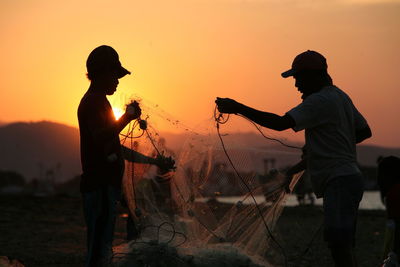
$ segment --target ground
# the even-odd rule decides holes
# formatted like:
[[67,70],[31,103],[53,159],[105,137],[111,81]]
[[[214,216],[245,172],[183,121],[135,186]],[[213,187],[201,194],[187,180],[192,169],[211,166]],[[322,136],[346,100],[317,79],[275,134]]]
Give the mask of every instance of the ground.
[[[83,217],[81,199],[68,197],[2,197],[0,199],[0,255],[19,260],[28,267],[33,266],[83,266],[85,250],[85,229]],[[332,266],[329,252],[322,238],[322,230],[318,231],[322,221],[322,211],[320,207],[301,206],[297,207],[285,208],[277,224],[276,234],[287,255],[289,266],[304,266],[311,267]],[[362,210],[359,214],[357,237],[357,254],[360,267],[379,266],[383,242],[383,237],[385,222],[385,212],[381,210]],[[125,235],[124,230],[124,218],[118,217],[115,245],[122,243]],[[307,253],[303,253],[307,246],[311,246]],[[313,242],[309,245],[316,231],[317,233]]]

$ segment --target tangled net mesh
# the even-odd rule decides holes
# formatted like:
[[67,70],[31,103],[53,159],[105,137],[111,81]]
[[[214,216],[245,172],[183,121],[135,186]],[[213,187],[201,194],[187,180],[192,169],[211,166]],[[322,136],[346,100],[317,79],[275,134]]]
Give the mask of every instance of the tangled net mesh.
[[[287,196],[285,192],[285,178],[281,171],[271,168],[267,171],[265,158],[279,152],[286,155],[293,162],[299,158],[300,151],[278,145],[271,141],[265,140],[265,147],[258,147],[245,134],[239,135],[226,132],[229,128],[242,119],[236,116],[226,117],[216,112],[212,118],[201,123],[194,129],[189,128],[150,102],[141,100],[142,118],[147,121],[147,130],[140,129],[139,123],[133,123],[121,134],[121,143],[145,155],[155,157],[159,154],[173,157],[176,162],[176,170],[166,172],[153,165],[126,162],[126,169],[123,184],[124,194],[130,214],[140,231],[140,237],[114,249],[112,266],[287,266],[285,253],[274,230]],[[184,132],[175,140],[170,140],[168,135],[156,131],[161,123]],[[296,175],[289,186],[293,188],[300,176]],[[255,127],[248,123],[248,131]],[[171,143],[175,144],[173,149],[169,148]]]

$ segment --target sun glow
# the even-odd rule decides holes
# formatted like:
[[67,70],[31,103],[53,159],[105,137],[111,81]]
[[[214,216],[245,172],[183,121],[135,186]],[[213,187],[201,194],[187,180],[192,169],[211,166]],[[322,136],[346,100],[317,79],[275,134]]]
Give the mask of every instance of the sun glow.
[[124,112],[121,108],[117,107],[112,107],[113,112],[116,119],[117,121],[124,113]]

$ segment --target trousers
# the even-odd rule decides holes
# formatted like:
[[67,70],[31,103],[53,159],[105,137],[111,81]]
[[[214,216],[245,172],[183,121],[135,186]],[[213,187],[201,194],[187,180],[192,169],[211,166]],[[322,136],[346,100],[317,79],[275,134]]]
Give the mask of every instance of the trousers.
[[117,214],[117,203],[121,197],[121,189],[111,186],[107,186],[91,192],[87,192],[83,193],[83,206],[84,214],[87,230],[87,247],[86,266],[89,267],[106,265],[111,260],[112,254],[112,244],[114,235],[114,231]]

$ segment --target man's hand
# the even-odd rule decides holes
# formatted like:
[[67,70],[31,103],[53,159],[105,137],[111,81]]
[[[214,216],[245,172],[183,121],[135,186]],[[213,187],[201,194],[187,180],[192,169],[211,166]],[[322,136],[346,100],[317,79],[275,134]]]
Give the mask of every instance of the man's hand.
[[285,180],[284,184],[285,192],[289,194],[290,192],[291,194],[290,184],[293,178],[293,175],[290,175],[286,174],[285,176]]
[[222,113],[238,113],[240,108],[240,103],[232,99],[228,98],[220,98],[218,96],[215,102],[217,105],[218,111]]
[[139,103],[135,101],[133,101],[133,102],[127,105],[126,110],[126,114],[128,114],[129,118],[132,120],[139,118],[141,115],[141,108],[139,107]]
[[155,160],[155,165],[157,165],[160,169],[164,171],[168,171],[175,170],[176,168],[175,164],[175,160],[171,157],[166,157],[162,155],[159,155]]

